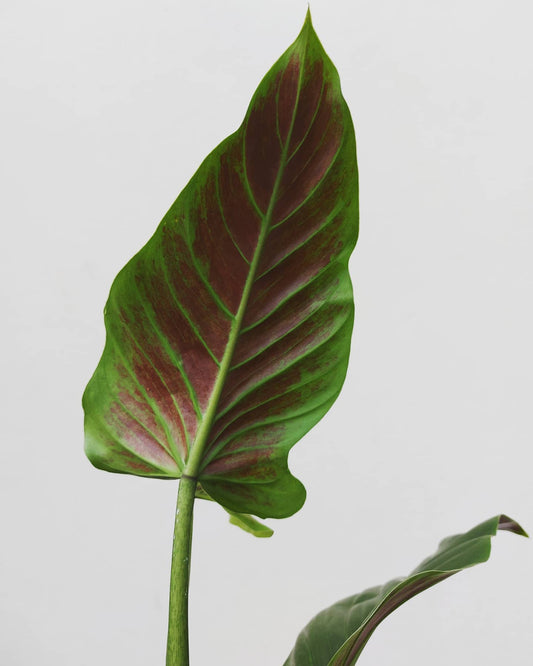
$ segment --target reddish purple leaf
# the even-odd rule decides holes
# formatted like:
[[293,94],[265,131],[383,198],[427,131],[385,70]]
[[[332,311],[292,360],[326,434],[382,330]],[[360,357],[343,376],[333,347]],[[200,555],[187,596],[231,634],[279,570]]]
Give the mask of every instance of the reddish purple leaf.
[[208,156],[164,218],[152,238],[115,278],[105,312],[107,338],[104,353],[85,393],[86,453],[95,466],[111,471],[175,479],[184,473],[198,479],[207,493],[232,511],[279,517],[295,513],[305,500],[305,488],[288,471],[287,456],[290,449],[327,411],[337,397],[345,377],[353,320],[353,299],[347,264],[357,236],[358,216],[355,141],[349,112],[341,94],[337,72],[322,48],[308,17],[299,37],[268,73],[256,91],[242,126]]

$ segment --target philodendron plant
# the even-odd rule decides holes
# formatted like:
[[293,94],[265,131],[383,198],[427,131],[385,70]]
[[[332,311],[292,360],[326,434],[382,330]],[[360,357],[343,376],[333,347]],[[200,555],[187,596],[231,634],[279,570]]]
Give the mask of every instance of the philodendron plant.
[[[187,604],[194,501],[199,498],[217,502],[229,513],[231,522],[260,538],[273,533],[255,518],[286,518],[301,509],[307,492],[288,469],[287,459],[290,448],[326,414],[341,390],[347,368],[354,313],[348,261],[358,235],[358,183],[354,132],[350,114],[341,92],[337,71],[321,46],[308,15],[300,35],[267,74],[254,94],[242,125],[206,158],[146,244],[125,266],[114,281],[105,310],[106,340],[104,352],[84,394],[86,454],[96,467],[109,471],[179,481],[170,587],[167,666],[189,665]],[[438,551],[406,577],[347,598],[318,614],[301,633],[284,666],[347,666],[355,663],[374,629],[388,614],[412,596],[459,571],[488,559],[491,539],[499,529],[524,534],[518,523],[502,514],[465,533],[442,541]]]

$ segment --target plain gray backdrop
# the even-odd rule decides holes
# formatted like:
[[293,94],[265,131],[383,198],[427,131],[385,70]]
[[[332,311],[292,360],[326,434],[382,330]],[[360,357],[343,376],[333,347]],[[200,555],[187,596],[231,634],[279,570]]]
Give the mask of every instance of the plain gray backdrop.
[[[289,466],[307,487],[308,499],[300,514],[283,521],[270,521],[276,533],[271,540],[258,540],[229,525],[221,508],[199,503],[196,509],[191,592],[191,665],[282,665],[300,628],[319,610],[338,599],[407,572],[434,550],[440,538],[463,530],[504,511],[533,531],[532,465],[533,119],[531,0],[313,0],[311,7],[315,29],[337,67],[356,128],[361,190],[361,234],[351,265],[357,310],[350,366],[343,394],[322,422],[293,448]],[[81,395],[105,343],[102,310],[114,275],[146,240],[207,153],[239,125],[258,81],[298,34],[308,5],[302,0],[252,1],[0,0],[2,294],[2,427],[0,451],[0,664],[7,666],[154,666],[164,663],[171,540],[177,483],[106,474],[91,467],[83,453]],[[496,538],[491,562],[448,580],[403,606],[377,630],[360,661],[361,666],[524,666],[533,651],[531,604],[533,560],[531,542],[503,533]]]

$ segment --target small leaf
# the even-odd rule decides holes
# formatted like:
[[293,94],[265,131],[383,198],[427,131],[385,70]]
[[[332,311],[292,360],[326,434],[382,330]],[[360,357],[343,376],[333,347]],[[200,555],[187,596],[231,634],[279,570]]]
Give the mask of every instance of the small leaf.
[[[233,512],[223,507],[224,509],[230,516],[229,521],[232,525],[239,527],[246,532],[260,538],[266,538],[272,536],[274,532],[271,528],[261,523],[251,515]],[[214,501],[198,482],[195,494],[196,498],[210,501]]]
[[[183,473],[200,481],[207,493],[231,512],[283,518],[299,510],[305,499],[305,487],[289,472],[287,460],[290,448],[327,413],[340,391],[347,369],[354,310],[348,262],[358,234],[358,195],[355,141],[351,117],[341,93],[337,72],[321,46],[308,16],[300,35],[266,75],[256,91],[241,127],[208,156],[165,216],[152,238],[115,278],[105,310],[106,344],[101,360],[84,393],[86,452],[93,465],[108,471],[160,478],[179,478]],[[224,100],[212,99],[213,114]]]
[[406,601],[422,591],[464,569],[486,561],[490,557],[491,539],[498,530],[510,531],[523,536],[528,536],[518,523],[502,514],[484,522],[466,533],[446,538],[439,545],[437,552],[425,560],[406,578],[393,580],[382,586],[375,587],[337,602],[314,617],[299,635],[295,645],[284,666],[351,666],[355,664],[368,640],[381,621]]
[[229,511],[230,517],[230,523],[257,537],[262,538],[271,537],[274,533],[272,529],[261,523],[252,516],[248,514],[240,514]]

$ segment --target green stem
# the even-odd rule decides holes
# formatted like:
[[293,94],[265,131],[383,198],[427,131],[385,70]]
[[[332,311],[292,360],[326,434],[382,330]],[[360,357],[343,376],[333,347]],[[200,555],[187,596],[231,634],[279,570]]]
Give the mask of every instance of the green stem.
[[[288,149],[293,130],[296,111],[299,101],[302,74],[300,69],[297,96],[287,138],[281,154],[280,163],[267,210],[263,217],[260,233],[242,295],[240,305],[233,322],[229,338],[208,405],[200,421],[179,486],[174,535],[170,590],[169,618],[166,666],[189,666],[188,625],[188,596],[194,500],[197,486],[197,480],[210,430],[213,423],[224,383],[230,370],[233,355],[241,329],[245,312],[259,265],[260,256],[270,228],[274,206],[276,202],[284,169],[287,165]],[[245,143],[243,139],[242,149],[245,150]],[[245,161],[243,153],[243,165]]]
[[188,597],[193,520],[193,510],[197,481],[193,477],[182,475],[179,484],[175,522],[172,556],[169,608],[169,615],[166,666],[189,666],[188,615]]

